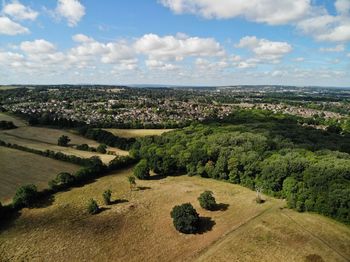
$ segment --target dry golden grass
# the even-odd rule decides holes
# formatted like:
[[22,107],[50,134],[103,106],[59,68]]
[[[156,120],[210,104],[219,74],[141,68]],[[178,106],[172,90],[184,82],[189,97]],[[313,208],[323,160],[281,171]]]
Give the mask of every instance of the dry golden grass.
[[48,181],[55,177],[59,173],[64,171],[67,172],[74,172],[79,169],[79,166],[55,160],[29,153],[13,149],[2,147],[0,147],[0,200],[6,202],[11,198],[12,198],[17,188],[23,185],[30,184],[35,184],[40,189],[46,188]]
[[[178,261],[192,261],[197,259],[205,261],[302,261],[306,255],[320,256],[326,261],[345,261],[343,257],[331,250],[336,249],[345,256],[349,257],[350,229],[343,225],[317,215],[309,214],[299,214],[289,210],[280,210],[279,207],[284,205],[283,201],[271,199],[260,205],[254,203],[255,193],[242,187],[223,182],[187,176],[171,177],[162,180],[136,181],[143,190],[131,191],[126,178],[132,170],[123,170],[80,188],[57,194],[53,203],[48,207],[33,209],[24,209],[20,217],[9,227],[0,234],[0,260],[9,261]],[[202,217],[210,218],[216,223],[199,234],[189,235],[181,234],[174,229],[170,215],[172,206],[190,201]],[[199,207],[197,197],[205,190],[212,190],[218,203],[227,204],[227,210],[209,212]],[[89,198],[95,198],[104,209],[101,213],[92,216],[86,213],[86,204]],[[102,192],[111,188],[113,199],[124,199],[128,201],[107,206],[102,206]],[[297,224],[285,215],[292,217]],[[304,230],[301,225],[309,230]],[[318,222],[321,228],[317,227]]]
[[[96,141],[84,138],[72,132],[63,130],[39,127],[22,126],[22,127],[14,129],[0,131],[0,139],[6,142],[20,145],[39,150],[51,150],[57,152],[61,152],[68,155],[73,155],[84,158],[88,158],[94,156],[100,157],[103,162],[107,164],[116,157],[114,155],[100,154],[95,152],[91,152],[78,150],[72,147],[73,145],[82,144],[87,144],[90,146],[96,147],[100,144],[96,142]],[[71,140],[69,147],[62,147],[57,145],[57,139],[62,135],[67,135]],[[128,152],[117,148],[112,147],[108,147],[107,150],[115,152],[118,155],[128,155]]]
[[127,138],[133,138],[149,136],[156,135],[160,135],[166,132],[168,132],[173,130],[175,129],[116,129],[110,128],[112,129],[103,129],[107,131],[108,131],[117,136]]

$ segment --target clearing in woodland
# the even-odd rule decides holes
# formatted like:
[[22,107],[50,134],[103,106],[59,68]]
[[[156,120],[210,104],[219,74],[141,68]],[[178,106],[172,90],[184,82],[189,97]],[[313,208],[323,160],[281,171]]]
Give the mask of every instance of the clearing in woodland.
[[[133,170],[127,169],[99,179],[95,182],[82,187],[56,194],[54,202],[50,206],[32,209],[23,209],[19,218],[10,226],[4,229],[0,236],[0,260],[9,261],[35,260],[45,258],[45,261],[81,261],[85,260],[106,261],[245,261],[346,261],[350,256],[350,231],[349,227],[325,217],[308,213],[300,214],[294,211],[283,209],[284,201],[265,197],[265,204],[255,204],[255,192],[245,188],[225,182],[197,177],[180,176],[144,181],[137,181],[138,190],[130,191],[127,178]],[[176,232],[169,213],[173,207],[190,201],[200,215],[202,224],[200,233],[187,235]],[[200,207],[197,198],[204,190],[212,190],[221,210],[207,211]],[[87,215],[86,206],[89,198],[95,198],[102,209],[101,213],[94,215]],[[103,205],[102,192],[111,188],[113,204],[109,206]]]

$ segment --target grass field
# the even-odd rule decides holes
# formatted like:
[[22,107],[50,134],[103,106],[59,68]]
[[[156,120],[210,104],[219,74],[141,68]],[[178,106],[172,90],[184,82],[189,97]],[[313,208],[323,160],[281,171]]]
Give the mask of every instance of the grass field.
[[16,117],[12,116],[11,116],[8,114],[0,112],[0,121],[11,121],[18,127],[23,127],[28,125],[22,120]]
[[[43,151],[48,149],[57,152],[61,152],[70,155],[74,155],[85,158],[88,158],[92,156],[99,156],[104,163],[108,163],[116,157],[112,155],[101,154],[94,152],[90,152],[77,150],[71,146],[81,144],[87,144],[92,147],[96,147],[100,144],[93,140],[87,139],[72,132],[73,131],[39,127],[35,127],[27,126],[26,123],[15,117],[6,114],[0,113],[0,120],[13,121],[19,128],[8,130],[4,130],[0,131],[0,139],[6,142],[16,144]],[[71,140],[70,147],[63,147],[57,146],[57,140],[62,135],[67,135]],[[128,152],[114,147],[108,147],[107,150],[115,152],[118,155],[128,155]]]
[[[130,192],[126,178],[132,170],[123,170],[80,188],[75,188],[67,192],[58,193],[51,205],[41,208],[22,210],[21,216],[9,227],[0,233],[0,260],[5,261],[133,261],[302,261],[346,261],[350,256],[350,228],[322,216],[311,214],[300,214],[290,210],[281,209],[284,205],[283,201],[270,198],[263,204],[259,205],[254,202],[255,192],[239,186],[215,180],[184,176],[178,177],[169,177],[161,180],[137,181],[140,190]],[[194,235],[181,234],[174,229],[170,215],[172,206],[190,201],[195,207],[202,218],[203,223],[202,232]],[[203,190],[212,190],[218,203],[222,204],[222,210],[210,212],[199,207],[197,197]],[[104,209],[101,213],[91,216],[86,213],[86,204],[89,198],[95,198]],[[101,193],[109,188],[113,191],[112,198],[124,200],[109,206],[103,206]]]
[[13,149],[2,147],[0,147],[0,201],[6,201],[11,198],[12,198],[17,188],[20,186],[28,184],[35,184],[40,189],[46,188],[48,181],[55,177],[59,173],[64,171],[69,172],[73,172],[79,169],[79,166],[55,160]]
[[110,128],[112,129],[103,129],[107,131],[108,131],[117,136],[127,138],[133,138],[149,136],[156,135],[160,135],[166,132],[168,132],[173,130],[175,129],[116,129]]

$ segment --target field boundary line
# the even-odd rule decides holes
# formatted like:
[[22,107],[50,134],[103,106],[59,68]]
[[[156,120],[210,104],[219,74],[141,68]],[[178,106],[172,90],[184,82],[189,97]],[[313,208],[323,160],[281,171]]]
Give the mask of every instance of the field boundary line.
[[296,221],[291,217],[283,211],[280,213],[289,219],[299,227],[301,231],[306,232],[314,238],[318,240],[328,247],[329,248],[347,261],[350,259],[344,255],[339,251],[337,250],[325,241],[325,240],[318,236],[313,233],[305,227]]

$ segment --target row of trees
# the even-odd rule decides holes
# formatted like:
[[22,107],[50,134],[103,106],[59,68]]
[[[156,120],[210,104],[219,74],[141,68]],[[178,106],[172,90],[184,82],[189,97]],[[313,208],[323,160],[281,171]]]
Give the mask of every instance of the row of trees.
[[137,165],[135,175],[139,174],[139,178],[147,178],[150,169],[161,175],[168,175],[184,173],[223,180],[249,187],[253,190],[258,187],[263,189],[265,193],[278,197],[286,198],[289,206],[300,211],[314,211],[348,223],[350,222],[350,157],[348,153],[330,150],[334,149],[342,150],[344,145],[348,145],[349,137],[336,135],[323,132],[314,133],[314,130],[306,129],[287,119],[276,121],[263,115],[249,115],[245,112],[243,116],[239,116],[235,119],[249,119],[248,123],[244,124],[240,121],[235,125],[226,123],[220,124],[194,125],[179,131],[164,134],[159,137],[147,137],[138,140],[131,151],[132,155],[143,160]]

